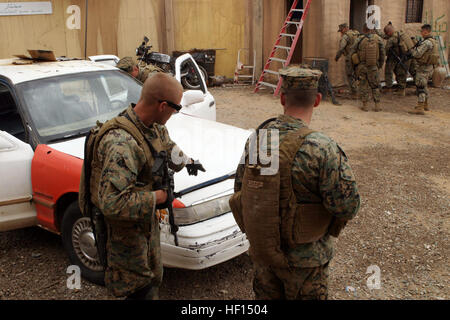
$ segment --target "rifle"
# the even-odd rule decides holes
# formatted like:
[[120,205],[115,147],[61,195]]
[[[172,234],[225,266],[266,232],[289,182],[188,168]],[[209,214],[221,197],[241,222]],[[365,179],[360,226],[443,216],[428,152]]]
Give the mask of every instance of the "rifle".
[[155,162],[152,171],[152,175],[161,177],[162,181],[161,185],[155,185],[154,188],[155,190],[160,189],[167,191],[167,201],[163,204],[155,206],[159,210],[163,209],[167,209],[169,214],[169,218],[170,230],[174,237],[175,245],[178,246],[178,240],[177,233],[179,229],[178,225],[176,225],[173,210],[173,206],[172,204],[175,198],[174,193],[174,175],[173,171],[169,170],[168,163],[168,155],[166,151],[160,151],[155,158]]
[[403,58],[400,58],[396,53],[393,48],[392,46],[389,50],[389,54],[390,54],[396,59],[398,64],[400,64],[400,65],[406,72],[407,73],[409,72],[409,68],[404,64]]
[[[84,206],[83,215],[90,218],[94,239],[97,250],[98,258],[104,270],[106,269],[107,261],[107,254],[106,250],[107,234],[106,225],[103,214],[101,212],[92,202],[91,197],[90,182],[92,173],[91,166],[93,155],[93,149],[94,145],[92,142],[89,149],[89,142],[93,134],[93,130],[91,130],[86,137],[85,144],[85,155],[83,168],[84,172]],[[99,126],[98,122],[97,126]]]

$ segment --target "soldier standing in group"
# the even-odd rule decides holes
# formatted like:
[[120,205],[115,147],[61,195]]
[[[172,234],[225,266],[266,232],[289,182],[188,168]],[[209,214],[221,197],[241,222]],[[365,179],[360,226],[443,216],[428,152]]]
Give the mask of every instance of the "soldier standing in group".
[[384,32],[387,38],[386,51],[387,58],[385,72],[386,91],[392,91],[393,83],[393,76],[395,73],[395,77],[400,87],[398,93],[401,97],[406,95],[407,79],[408,73],[411,69],[411,61],[407,61],[404,57],[413,46],[414,45],[410,37],[409,39],[407,35],[403,30],[396,31],[392,24],[390,23],[384,28]]
[[386,57],[384,41],[364,24],[364,34],[359,36],[351,50],[351,55],[354,66],[356,69],[356,74],[360,81],[359,85],[360,95],[363,105],[360,110],[369,111],[368,106],[369,96],[371,90],[375,106],[374,111],[377,112],[382,111],[380,104],[381,99],[380,88],[380,81],[379,72],[382,68]]
[[133,77],[140,81],[140,82],[144,83],[150,75],[160,72],[165,72],[162,69],[154,65],[148,64],[141,68],[135,63],[131,57],[124,57],[117,63],[116,67],[128,73]]
[[[235,193],[230,200],[230,207],[241,230],[246,233],[250,243],[250,255],[255,267],[253,287],[256,299],[302,299],[328,299],[328,287],[329,263],[334,254],[333,243],[330,235],[337,236],[348,220],[354,218],[360,207],[360,198],[354,176],[345,153],[333,140],[324,134],[308,129],[314,109],[321,103],[321,95],[317,90],[321,71],[306,69],[294,65],[280,71],[283,81],[281,100],[284,110],[284,114],[265,122],[258,128],[257,134],[262,134],[259,129],[266,129],[270,134],[260,145],[260,152],[273,155],[272,162],[279,162],[279,170],[272,171],[260,162],[250,163],[259,155],[253,152],[254,142],[262,141],[254,135],[247,143],[244,154],[245,163],[238,166],[235,182]],[[278,133],[279,139],[272,141]]]
[[345,57],[345,67],[347,80],[350,87],[352,98],[357,99],[357,82],[351,59],[350,52],[351,48],[354,44],[356,40],[359,35],[359,32],[355,30],[350,30],[350,29],[347,23],[342,23],[344,24],[339,25],[339,30],[337,31],[341,33],[341,39],[339,45],[339,49],[336,55],[335,60],[337,62],[343,54]]
[[423,38],[422,42],[409,52],[408,57],[413,57],[417,65],[416,68],[417,68],[415,76],[415,84],[417,89],[418,101],[417,105],[414,110],[409,112],[410,114],[424,115],[426,111],[430,111],[430,107],[428,102],[429,98],[428,86],[428,82],[432,75],[434,70],[434,66],[439,64],[439,54],[437,41],[432,37],[431,33],[432,27],[428,24],[424,24],[421,29],[421,34]]
[[[171,169],[178,172],[186,166],[190,175],[197,175],[198,170],[205,171],[201,165],[186,156],[170,138],[165,125],[173,113],[181,109],[180,103],[184,90],[176,79],[166,74],[160,73],[148,79],[144,84],[140,100],[136,105],[132,104],[117,117],[96,128],[96,133],[87,140],[86,150],[92,150],[89,154],[89,164],[85,160],[80,186],[80,195],[86,195],[88,189],[92,205],[99,210],[104,217],[105,227],[107,231],[105,285],[114,296],[140,300],[149,299],[158,299],[163,273],[160,244],[160,229],[156,206],[167,203],[167,193],[163,186],[162,177],[155,175],[152,171],[153,166],[160,160],[159,156],[164,153],[168,155],[167,162]],[[86,196],[80,196],[80,205],[85,215],[86,207]],[[85,179],[86,165],[90,168],[90,179]],[[87,182],[91,188],[85,187]],[[175,154],[176,160],[171,159]]]

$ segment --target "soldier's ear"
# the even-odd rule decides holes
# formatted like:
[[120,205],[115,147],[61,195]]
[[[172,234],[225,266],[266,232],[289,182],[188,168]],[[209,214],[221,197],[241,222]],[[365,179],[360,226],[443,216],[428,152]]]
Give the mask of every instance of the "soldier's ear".
[[318,107],[320,104],[322,100],[322,95],[321,93],[317,93],[315,102],[314,107]]
[[280,96],[280,101],[283,106],[287,105],[286,104],[286,97],[284,93],[282,92]]

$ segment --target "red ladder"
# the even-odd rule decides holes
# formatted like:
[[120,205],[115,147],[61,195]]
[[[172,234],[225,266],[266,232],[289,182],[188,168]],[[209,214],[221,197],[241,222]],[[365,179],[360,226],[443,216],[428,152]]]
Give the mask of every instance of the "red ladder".
[[[299,2],[299,0],[295,0],[291,8],[284,24],[276,41],[273,49],[263,70],[254,92],[258,92],[261,87],[265,86],[274,89],[274,95],[277,96],[282,85],[282,77],[279,76],[279,72],[269,69],[272,61],[282,62],[285,67],[289,66],[297,44],[301,34],[305,20],[307,16],[310,6],[312,0],[308,0],[304,9],[296,9]],[[266,74],[271,74],[278,75],[279,79],[277,84],[273,84],[265,81],[264,80]],[[291,47],[281,46],[280,43],[283,38],[291,38],[292,42]],[[294,25],[298,28],[295,34],[289,34],[285,32],[290,25]],[[302,16],[300,22],[292,21],[292,16],[297,12],[302,12]],[[288,53],[286,59],[275,58],[275,54],[279,51]]]

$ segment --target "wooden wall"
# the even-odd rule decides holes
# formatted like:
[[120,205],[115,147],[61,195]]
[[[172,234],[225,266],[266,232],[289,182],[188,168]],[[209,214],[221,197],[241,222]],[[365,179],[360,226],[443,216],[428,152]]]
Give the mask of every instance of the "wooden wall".
[[[258,2],[263,8],[263,22],[258,34],[262,48],[262,66],[266,62],[278,34],[286,17],[286,0],[170,0],[173,19],[167,19],[166,12],[168,0],[89,0],[88,37],[87,54],[115,54],[121,57],[135,54],[135,50],[145,34],[149,37],[155,50],[167,53],[169,47],[167,30],[172,28],[172,45],[175,50],[188,50],[194,48],[208,48],[225,49],[217,51],[216,74],[232,77],[236,65],[237,51],[241,48],[251,48],[254,43],[253,34],[255,34],[252,9]],[[53,15],[19,16],[0,16],[0,58],[5,58],[15,54],[23,54],[29,48],[54,50],[58,56],[84,57],[85,46],[84,41],[85,0],[53,0]],[[314,0],[311,5],[310,12],[304,28],[303,41],[303,57],[314,56],[328,58],[330,62],[330,79],[334,85],[345,85],[344,62],[335,63],[334,58],[340,38],[337,27],[340,23],[349,22],[350,10],[350,0]],[[432,24],[436,34],[441,34],[449,47],[450,40],[450,0],[425,0],[423,21]],[[382,9],[382,27],[391,20],[396,27],[419,30],[421,23],[404,25],[407,0],[374,0]],[[78,5],[81,9],[81,30],[70,30],[65,26],[70,14],[65,11],[71,5]],[[27,0],[0,0],[0,2],[23,1]],[[166,21],[172,21],[173,26],[167,26]]]
[[193,48],[204,49],[225,49],[217,51],[216,60],[216,74],[229,77],[233,77],[235,68],[237,63],[237,53],[240,48],[249,48],[247,17],[247,1],[241,0],[173,0],[175,39],[175,50],[188,50]]
[[[88,15],[88,36],[87,55],[104,54],[114,54],[122,56],[135,54],[135,49],[145,34],[150,38],[156,51],[163,47],[163,37],[160,36],[164,26],[164,20],[162,0],[90,0]],[[43,49],[54,50],[57,56],[84,57],[85,49],[85,0],[53,0],[53,15],[17,16],[0,16],[0,40],[2,44],[0,48],[0,57],[4,58],[19,53],[25,53],[27,49]],[[81,10],[81,30],[71,30],[66,27],[66,20],[72,15],[65,11],[71,5],[78,5]],[[0,2],[9,2],[11,1],[0,0]]]
[[[247,2],[242,0],[173,0],[175,50],[188,50],[194,48],[210,48],[225,49],[217,51],[216,74],[233,78],[238,49],[248,47],[247,12]],[[145,35],[149,37],[156,51],[167,52],[166,24],[164,0],[89,0],[87,55],[104,54],[115,54],[119,56],[135,56],[135,50]],[[17,16],[0,17],[0,58],[6,58],[15,54],[26,53],[26,49],[43,49],[54,50],[57,56],[84,57],[85,11],[85,0],[53,0],[53,15]],[[66,21],[70,15],[65,12],[70,5],[78,5],[81,9],[81,30],[69,30],[66,26]],[[12,2],[4,0],[0,2]]]

